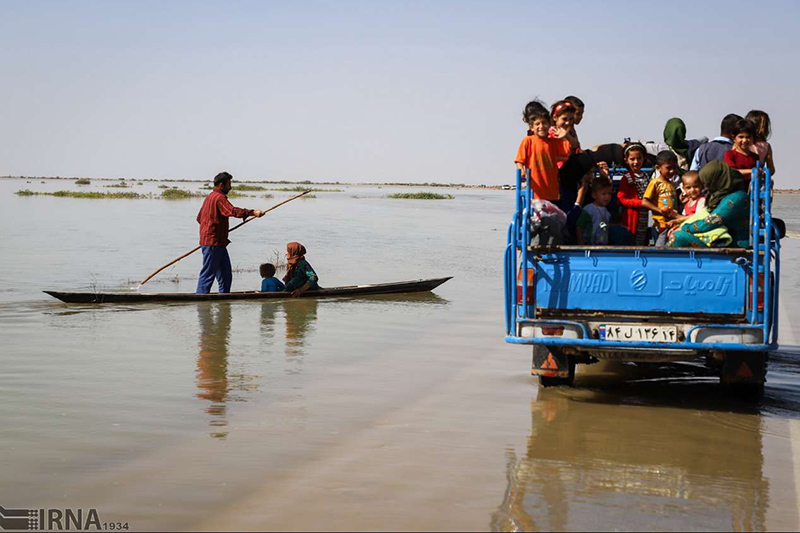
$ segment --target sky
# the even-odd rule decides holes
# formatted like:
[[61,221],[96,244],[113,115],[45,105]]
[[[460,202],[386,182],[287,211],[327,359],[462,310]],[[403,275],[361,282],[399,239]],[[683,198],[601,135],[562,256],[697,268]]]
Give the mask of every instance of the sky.
[[723,115],[761,109],[771,114],[777,186],[800,189],[800,174],[792,172],[791,146],[800,146],[798,95],[800,91],[800,2],[596,2],[348,1],[69,1],[0,1],[0,175],[210,179],[225,169],[241,180],[386,181],[497,184],[513,182],[514,156],[525,129],[520,116],[526,102],[537,96],[548,104],[572,93],[586,102],[585,117],[578,130],[583,147],[630,138],[661,141],[664,124],[673,115],[685,119],[689,137],[717,136]]

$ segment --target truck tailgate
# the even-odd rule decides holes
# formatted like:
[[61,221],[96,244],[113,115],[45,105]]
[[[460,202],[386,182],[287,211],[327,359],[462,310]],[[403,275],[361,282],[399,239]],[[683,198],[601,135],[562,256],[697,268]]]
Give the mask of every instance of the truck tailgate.
[[535,278],[535,305],[539,308],[568,311],[576,310],[614,312],[631,312],[698,313],[741,316],[745,313],[747,288],[746,251],[739,255],[708,250],[700,250],[691,252],[662,249],[627,250],[594,248],[590,250],[560,250],[538,256],[529,252],[528,268],[533,270]]

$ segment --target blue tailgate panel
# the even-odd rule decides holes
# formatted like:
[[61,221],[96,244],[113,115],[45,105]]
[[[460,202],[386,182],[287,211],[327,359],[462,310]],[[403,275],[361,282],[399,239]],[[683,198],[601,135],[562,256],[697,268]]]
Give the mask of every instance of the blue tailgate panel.
[[528,263],[528,268],[535,268],[536,307],[564,310],[595,310],[607,312],[646,312],[699,313],[741,315],[745,313],[747,276],[744,268],[734,262],[735,258],[727,255],[696,252],[693,258],[687,253],[663,253],[643,251],[639,257],[632,252],[593,251],[588,255],[583,251],[560,251],[542,256],[542,261]]

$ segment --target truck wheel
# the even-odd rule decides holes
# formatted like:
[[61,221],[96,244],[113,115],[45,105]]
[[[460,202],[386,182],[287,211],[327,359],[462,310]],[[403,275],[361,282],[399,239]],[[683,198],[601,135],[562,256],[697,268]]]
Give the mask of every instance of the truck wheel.
[[728,385],[729,389],[729,392],[734,398],[743,402],[752,403],[757,403],[763,398],[765,385],[763,384],[738,384]]
[[574,383],[576,364],[574,356],[568,354],[568,377],[555,377],[539,375],[539,385],[546,388],[551,387],[563,386],[572,387]]
[[721,382],[728,390],[731,395],[737,399],[748,402],[757,402],[763,397],[768,361],[768,352],[742,352],[731,351],[725,353],[721,370]]

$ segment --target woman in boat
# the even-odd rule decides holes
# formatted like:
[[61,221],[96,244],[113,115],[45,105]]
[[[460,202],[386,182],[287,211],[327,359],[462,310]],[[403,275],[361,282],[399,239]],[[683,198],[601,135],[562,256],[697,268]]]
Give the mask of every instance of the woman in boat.
[[298,297],[308,290],[315,290],[320,288],[318,284],[318,277],[312,267],[305,259],[306,250],[304,246],[297,242],[289,242],[287,246],[286,256],[287,260],[287,272],[283,279],[285,286],[285,290],[292,293],[292,297]]
[[698,174],[702,185],[706,190],[706,211],[702,211],[684,223],[670,238],[668,247],[706,247],[731,245],[742,248],[749,247],[749,196],[743,189],[743,180],[740,174],[723,162],[715,160],[705,165]]

